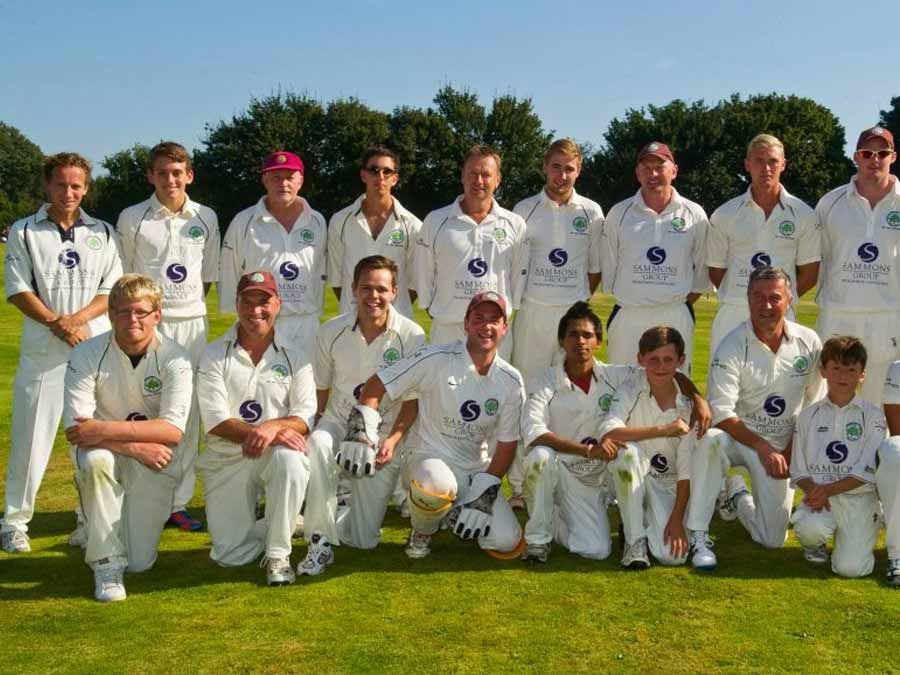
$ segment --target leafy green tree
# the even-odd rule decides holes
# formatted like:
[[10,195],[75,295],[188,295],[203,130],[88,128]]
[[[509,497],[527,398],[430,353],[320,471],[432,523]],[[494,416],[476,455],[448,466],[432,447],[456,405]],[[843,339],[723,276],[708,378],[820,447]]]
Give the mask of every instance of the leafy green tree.
[[[894,96],[890,102],[890,109],[880,111],[880,117],[879,124],[891,131],[895,139],[895,144],[900,136],[900,96]],[[896,175],[900,176],[900,164],[896,160],[891,168],[892,172]]]
[[35,211],[41,205],[43,194],[41,171],[44,157],[39,147],[14,127],[0,121],[0,231],[5,231],[13,222]]
[[127,207],[146,200],[154,189],[147,179],[150,147],[138,143],[132,148],[115,153],[103,159],[101,164],[108,174],[95,178],[92,188],[87,195],[85,206],[96,216],[115,224],[121,211]]

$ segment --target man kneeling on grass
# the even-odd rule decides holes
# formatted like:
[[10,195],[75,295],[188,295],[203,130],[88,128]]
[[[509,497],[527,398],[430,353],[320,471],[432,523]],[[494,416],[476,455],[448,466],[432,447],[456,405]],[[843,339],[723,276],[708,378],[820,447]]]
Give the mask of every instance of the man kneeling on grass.
[[125,274],[114,284],[109,297],[109,315],[114,329],[79,344],[72,351],[65,376],[64,423],[67,439],[77,450],[77,481],[87,526],[86,561],[95,573],[95,599],[104,602],[125,600],[126,594],[123,582],[123,571],[138,572],[147,570],[154,564],[163,527],[171,512],[180,464],[176,461],[191,402],[192,372],[188,355],[183,348],[154,331],[161,318],[161,291],[155,282],[140,274]]
[[[624,443],[624,448],[618,449],[614,459],[609,456],[626,542],[621,566],[642,571],[650,566],[648,551],[663,565],[679,565],[685,562],[690,546],[684,522],[690,494],[691,459],[697,439],[690,426],[692,402],[675,380],[676,371],[685,363],[685,342],[679,332],[671,327],[657,326],[644,332],[639,341],[638,363],[644,368],[643,373],[621,386],[614,396],[608,417],[600,427],[601,451],[606,455],[609,441]],[[694,561],[694,567],[715,567],[713,558]]]
[[827,383],[827,396],[804,409],[798,416],[794,431],[790,469],[791,484],[804,490],[804,498],[791,517],[795,533],[802,546],[806,560],[815,564],[828,563],[827,543],[834,536],[831,566],[836,575],[848,577],[861,577],[871,573],[874,566],[873,551],[879,531],[878,500],[875,490],[876,455],[886,436],[886,417],[879,407],[859,397],[856,393],[865,376],[867,353],[862,343],[855,337],[840,336],[827,339],[821,351],[821,372]]

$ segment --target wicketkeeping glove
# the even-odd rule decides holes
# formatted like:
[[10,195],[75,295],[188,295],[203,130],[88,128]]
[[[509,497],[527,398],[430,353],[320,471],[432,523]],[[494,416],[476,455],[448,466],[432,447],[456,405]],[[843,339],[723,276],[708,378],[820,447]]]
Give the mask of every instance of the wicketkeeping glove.
[[470,487],[466,497],[466,501],[454,507],[448,516],[448,523],[454,534],[465,540],[489,535],[491,526],[493,506],[498,496],[501,484],[501,479],[488,473],[481,472],[470,476]]
[[348,431],[345,438],[341,443],[335,458],[338,465],[353,477],[374,476],[376,468],[375,461],[378,443],[378,428],[381,422],[381,417],[378,412],[367,406],[355,405],[351,411],[348,421]]

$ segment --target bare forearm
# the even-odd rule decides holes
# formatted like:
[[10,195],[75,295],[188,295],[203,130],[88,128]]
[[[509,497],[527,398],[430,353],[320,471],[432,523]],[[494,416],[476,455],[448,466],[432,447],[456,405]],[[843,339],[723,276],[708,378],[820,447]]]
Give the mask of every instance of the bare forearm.
[[[234,443],[242,444],[246,438],[256,427],[236,418],[229,418],[208,432]],[[262,424],[275,426],[276,430],[291,429],[303,434],[308,433],[309,429],[305,422],[295,416],[268,420]]]
[[548,432],[539,436],[531,443],[529,447],[534,447],[540,445],[546,446],[558,452],[580,456],[585,456],[585,446],[578,442],[558,435],[552,432]]
[[727,271],[726,269],[710,267],[709,266],[708,271],[710,280],[717,289],[719,288],[722,282]]
[[50,322],[56,319],[58,315],[50,310],[40,299],[34,292],[25,291],[9,297],[7,300],[26,316],[39,323],[46,325]]
[[819,271],[819,262],[799,266],[796,268],[797,280],[797,290],[798,298],[814,287],[816,285]]
[[165,445],[175,445],[179,443],[182,437],[182,431],[170,423],[159,419],[152,420],[128,421],[103,421],[101,431],[103,438],[102,442],[106,444],[113,442],[136,442],[155,443]]
[[362,390],[359,395],[359,403],[377,411],[386,392],[385,388],[378,375],[373,375],[366,382]]
[[663,437],[667,436],[666,430],[663,426],[655,425],[656,426],[634,427],[621,427],[610,431],[605,434],[603,438],[623,442],[631,442]]
[[416,420],[418,412],[418,399],[404,401],[392,427],[389,436],[390,439],[399,441]]
[[852,490],[865,484],[865,482],[855,477],[849,476],[835,482],[827,484],[824,487],[829,497],[833,496]]
[[680,521],[683,520],[689,502],[690,494],[690,480],[678,480],[676,488],[676,498],[671,515]]
[[328,401],[330,396],[330,389],[316,389],[317,409],[317,417],[321,417],[326,410]]
[[497,442],[494,454],[488,467],[487,472],[501,479],[507,472],[515,456],[517,442]]
[[73,314],[72,316],[81,322],[86,323],[99,316],[106,313],[108,308],[108,295],[96,295],[89,304]]

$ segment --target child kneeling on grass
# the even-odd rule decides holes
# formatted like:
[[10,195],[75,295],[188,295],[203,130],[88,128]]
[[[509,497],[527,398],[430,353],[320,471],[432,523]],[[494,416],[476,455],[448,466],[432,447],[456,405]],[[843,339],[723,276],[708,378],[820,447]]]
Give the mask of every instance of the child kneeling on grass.
[[790,467],[791,484],[803,490],[804,498],[791,517],[795,533],[804,550],[804,558],[815,565],[828,563],[827,543],[834,538],[831,566],[835,574],[846,577],[862,577],[871,573],[874,565],[873,551],[879,530],[878,503],[875,486],[876,453],[886,437],[886,421],[882,409],[857,396],[857,389],[864,379],[867,356],[866,349],[856,337],[838,336],[825,341],[821,354],[820,370],[827,383],[827,396],[800,412],[795,426]]

